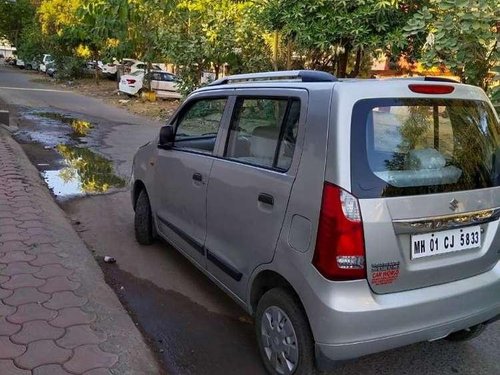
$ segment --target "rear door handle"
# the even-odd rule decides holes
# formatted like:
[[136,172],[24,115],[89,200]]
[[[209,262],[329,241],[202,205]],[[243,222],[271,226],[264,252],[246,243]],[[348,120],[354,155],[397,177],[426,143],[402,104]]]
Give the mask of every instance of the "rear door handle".
[[273,206],[274,204],[274,199],[272,195],[265,193],[260,193],[258,197],[258,201],[262,203],[267,204]]
[[194,180],[200,182],[202,182],[203,178],[201,174],[199,173],[194,173],[192,177],[193,179]]

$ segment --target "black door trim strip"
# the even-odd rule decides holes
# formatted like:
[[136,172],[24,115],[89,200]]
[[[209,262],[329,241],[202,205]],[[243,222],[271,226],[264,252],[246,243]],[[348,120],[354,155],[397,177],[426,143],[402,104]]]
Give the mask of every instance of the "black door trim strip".
[[204,246],[190,236],[186,233],[176,226],[172,224],[157,214],[158,215],[156,215],[160,222],[169,228],[195,249],[198,252],[202,255],[205,256],[205,250]]
[[203,256],[207,255],[207,259],[219,268],[229,276],[235,280],[239,282],[242,277],[242,273],[222,259],[206,248],[186,233],[176,226],[172,224],[157,214],[156,216],[160,222],[166,226],[179,236],[190,245]]
[[207,259],[236,281],[240,281],[242,277],[242,273],[217,256],[212,252],[210,250],[206,249],[207,255]]

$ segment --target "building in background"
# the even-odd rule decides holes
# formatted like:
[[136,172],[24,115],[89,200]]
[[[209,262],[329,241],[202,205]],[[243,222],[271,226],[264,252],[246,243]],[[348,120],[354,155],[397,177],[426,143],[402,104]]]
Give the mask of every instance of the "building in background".
[[5,58],[12,57],[16,52],[16,48],[12,46],[11,45],[7,40],[3,39],[0,38],[0,58],[3,54],[3,58]]

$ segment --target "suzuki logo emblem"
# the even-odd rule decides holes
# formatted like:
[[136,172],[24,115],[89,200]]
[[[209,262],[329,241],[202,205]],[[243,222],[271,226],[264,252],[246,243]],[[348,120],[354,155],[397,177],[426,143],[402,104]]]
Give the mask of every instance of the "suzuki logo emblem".
[[450,205],[449,207],[452,211],[456,211],[458,209],[459,205],[459,201],[455,199],[453,199],[450,201]]

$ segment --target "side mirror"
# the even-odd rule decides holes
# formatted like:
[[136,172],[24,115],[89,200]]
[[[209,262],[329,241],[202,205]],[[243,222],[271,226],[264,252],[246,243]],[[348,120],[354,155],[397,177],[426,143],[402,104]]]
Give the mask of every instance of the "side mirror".
[[170,125],[166,125],[168,126],[164,126],[160,129],[159,142],[158,147],[164,149],[170,149],[173,145],[174,140],[175,136],[173,127]]

